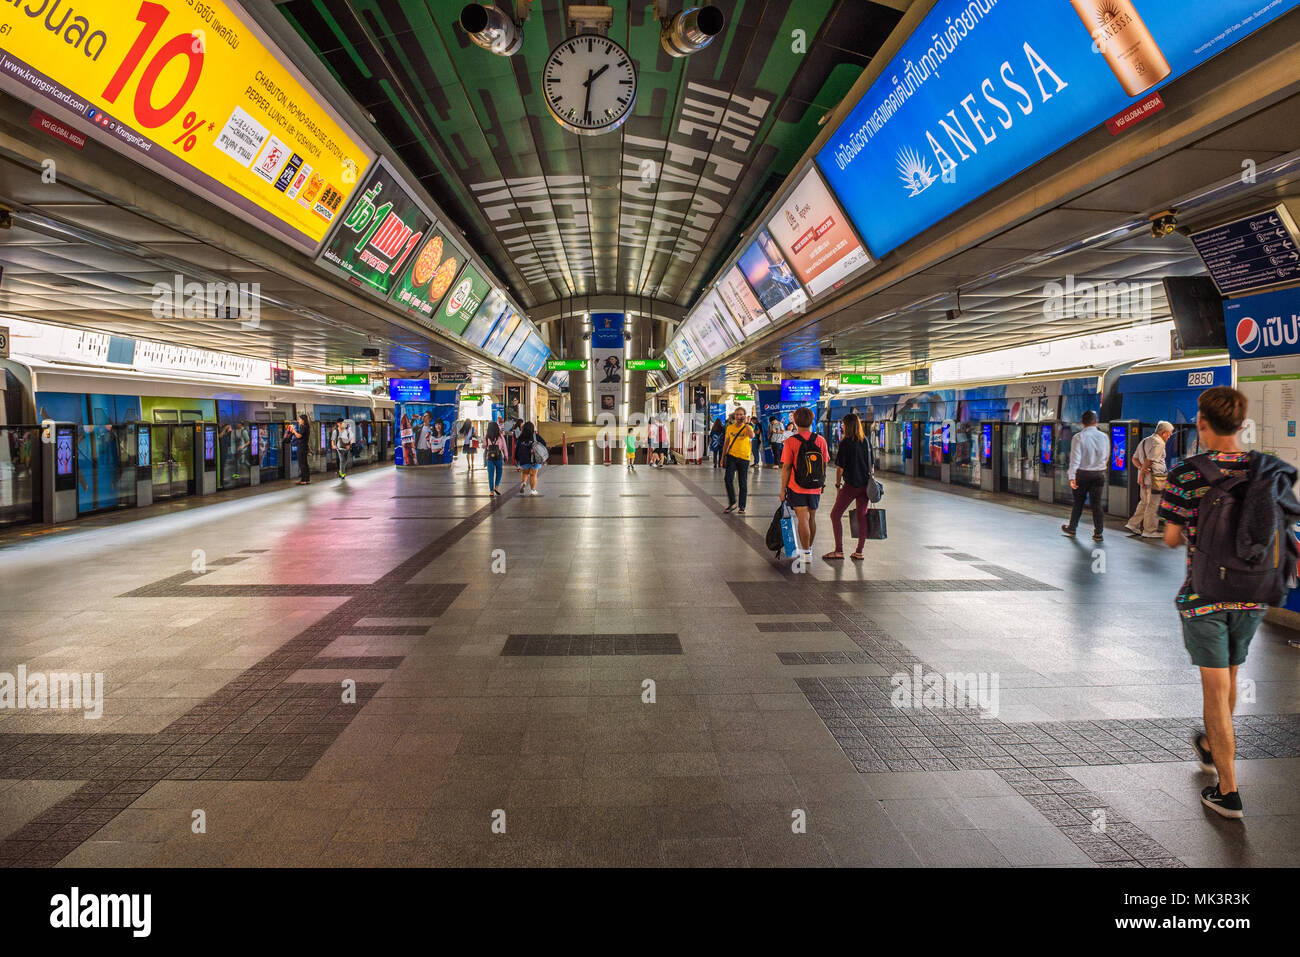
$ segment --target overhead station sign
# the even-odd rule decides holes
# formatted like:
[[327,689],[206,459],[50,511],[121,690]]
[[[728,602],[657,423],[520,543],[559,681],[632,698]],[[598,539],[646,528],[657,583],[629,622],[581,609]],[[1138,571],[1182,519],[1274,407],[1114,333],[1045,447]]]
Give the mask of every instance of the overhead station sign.
[[816,162],[871,251],[879,257],[1094,128],[1145,99],[1151,93],[1300,5],[1300,0],[1218,0],[1190,5],[1184,0],[939,0],[817,155]]
[[276,237],[310,254],[315,252],[375,158],[234,0],[79,0],[74,4],[32,0],[0,5],[0,89],[52,111],[116,151],[246,219]]
[[1292,283],[1300,280],[1300,235],[1286,207],[1280,206],[1206,230],[1192,234],[1191,239],[1220,293],[1226,296]]

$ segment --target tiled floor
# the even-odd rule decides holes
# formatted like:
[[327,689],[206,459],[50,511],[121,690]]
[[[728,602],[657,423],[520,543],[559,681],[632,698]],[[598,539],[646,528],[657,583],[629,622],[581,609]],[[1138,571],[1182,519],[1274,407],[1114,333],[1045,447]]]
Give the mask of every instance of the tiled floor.
[[[721,475],[708,468],[638,469],[574,466],[545,469],[541,497],[487,498],[483,473],[377,471],[136,520],[12,540],[0,552],[0,674],[103,673],[103,717],[87,720],[80,710],[0,708],[0,865],[703,865],[1068,866],[1297,865],[1300,857],[1300,657],[1281,630],[1265,625],[1242,672],[1238,730],[1245,822],[1225,822],[1202,809],[1196,795],[1210,779],[1193,765],[1186,741],[1201,709],[1197,676],[1185,659],[1171,600],[1181,574],[1180,555],[1113,533],[1104,546],[1061,538],[1056,515],[901,481],[888,482],[891,540],[868,543],[866,563],[814,563],[806,575],[770,561],[762,540],[775,503],[775,472],[756,474],[748,516],[723,516]],[[924,697],[929,679],[968,674],[973,697]],[[823,513],[818,555],[830,546],[828,516]]]

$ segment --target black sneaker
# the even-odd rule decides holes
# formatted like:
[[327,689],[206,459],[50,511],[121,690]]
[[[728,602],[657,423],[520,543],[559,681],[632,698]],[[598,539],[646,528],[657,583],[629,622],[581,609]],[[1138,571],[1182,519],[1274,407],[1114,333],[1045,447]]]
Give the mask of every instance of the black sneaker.
[[1235,791],[1227,794],[1221,794],[1217,784],[1205,788],[1201,793],[1201,802],[1206,806],[1225,818],[1240,819],[1244,816],[1239,792]]
[[1215,768],[1210,749],[1202,745],[1202,739],[1206,739],[1204,732],[1196,732],[1192,738],[1192,743],[1198,757],[1198,761],[1201,769],[1206,772],[1214,772]]
[[1103,542],[1103,533],[1100,531],[1095,531],[1091,539],[1095,542]]
[[1068,525],[1063,524],[1061,527],[1062,533],[1068,537],[1075,538],[1075,530],[1070,528]]

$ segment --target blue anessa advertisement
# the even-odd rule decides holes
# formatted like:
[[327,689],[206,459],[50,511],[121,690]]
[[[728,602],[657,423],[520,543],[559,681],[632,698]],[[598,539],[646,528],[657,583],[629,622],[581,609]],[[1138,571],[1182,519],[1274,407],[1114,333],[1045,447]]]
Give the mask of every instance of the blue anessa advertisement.
[[817,156],[817,164],[874,256],[880,257],[963,206],[1297,6],[1300,0],[1217,0],[1191,4],[1175,0],[939,0]]

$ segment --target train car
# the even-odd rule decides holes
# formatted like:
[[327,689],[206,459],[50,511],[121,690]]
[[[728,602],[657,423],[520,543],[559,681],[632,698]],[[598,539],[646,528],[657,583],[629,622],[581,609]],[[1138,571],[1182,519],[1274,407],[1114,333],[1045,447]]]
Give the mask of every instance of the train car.
[[296,451],[285,440],[284,424],[305,411],[313,423],[310,454],[313,471],[332,467],[327,433],[336,419],[353,418],[361,445],[360,463],[391,460],[393,444],[392,401],[385,397],[316,385],[287,387],[231,381],[230,377],[202,373],[176,372],[154,373],[16,355],[5,361],[5,419],[0,425],[6,441],[0,443],[0,525],[40,520],[39,423],[50,420],[76,424],[79,515],[135,505],[137,469],[150,468],[155,501],[179,497],[195,493],[194,423],[213,424],[212,449],[204,451],[216,460],[217,488],[228,489],[259,483],[286,479],[297,472]]
[[836,423],[852,410],[866,422],[882,472],[910,473],[909,460],[918,456],[915,475],[980,489],[988,486],[982,471],[989,467],[993,430],[984,427],[997,422],[998,491],[1041,499],[1043,477],[1052,478],[1052,498],[1065,504],[1071,500],[1065,467],[1073,435],[1082,428],[1080,420],[1084,410],[1096,411],[1103,423],[1122,421],[1136,423],[1140,435],[1150,434],[1159,419],[1170,421],[1176,429],[1167,449],[1171,465],[1196,452],[1194,427],[1197,395],[1210,386],[1231,384],[1231,371],[1226,353],[1175,360],[1155,360],[1106,368],[1092,367],[999,380],[965,382],[906,388],[881,388],[833,397],[824,403],[823,417],[830,440],[837,436]]

